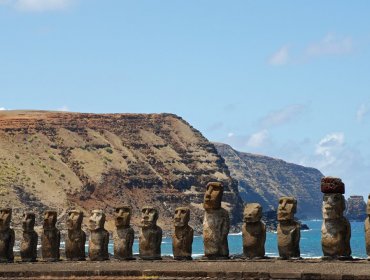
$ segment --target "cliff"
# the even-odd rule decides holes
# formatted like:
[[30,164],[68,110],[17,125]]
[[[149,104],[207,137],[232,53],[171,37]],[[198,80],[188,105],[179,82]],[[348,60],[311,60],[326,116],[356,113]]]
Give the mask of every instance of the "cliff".
[[320,181],[323,175],[319,170],[302,166],[296,164],[288,163],[282,160],[254,154],[239,152],[233,149],[229,145],[218,143],[214,143],[220,155],[224,158],[232,177],[237,180],[240,194],[242,198],[245,202],[257,202],[261,204],[265,211],[277,209],[279,196],[293,196],[297,198],[298,202],[298,207],[297,216],[301,218],[321,218],[321,213],[322,195],[320,191]]
[[359,221],[363,222],[366,218],[367,217],[366,210],[366,203],[363,196],[355,195],[354,196],[350,196],[347,201],[345,216],[351,221]]
[[206,182],[220,179],[226,186],[223,206],[230,211],[232,224],[241,222],[242,202],[238,193],[237,182],[231,178],[227,167],[213,145],[196,130],[178,116],[170,114],[89,114],[39,111],[0,111],[0,206],[10,206],[14,208],[14,224],[19,227],[21,213],[25,210],[34,210],[38,217],[38,225],[40,225],[40,215],[44,209],[53,208],[59,211],[60,223],[63,223],[66,210],[72,208],[82,209],[88,218],[90,210],[97,208],[105,210],[108,215],[107,228],[111,230],[115,227],[112,219],[113,207],[127,203],[133,207],[132,224],[136,227],[140,221],[140,208],[145,205],[152,205],[160,211],[158,223],[166,231],[171,230],[174,211],[177,206],[189,206],[191,210],[191,223],[197,232],[201,231],[203,215],[202,203]]

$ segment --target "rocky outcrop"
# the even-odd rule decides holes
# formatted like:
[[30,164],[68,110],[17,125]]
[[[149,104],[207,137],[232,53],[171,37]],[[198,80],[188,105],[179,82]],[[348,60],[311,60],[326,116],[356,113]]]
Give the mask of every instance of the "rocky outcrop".
[[[206,184],[210,181],[222,181],[225,187],[223,207],[229,211],[232,225],[241,222],[242,210],[242,202],[239,196],[237,182],[231,178],[227,167],[214,146],[195,129],[178,116],[171,114],[90,114],[36,111],[0,111],[0,206],[7,206],[10,201],[14,211],[14,216],[23,214],[24,209],[33,210],[37,217],[36,225],[40,225],[40,213],[49,208],[58,209],[58,221],[65,223],[66,209],[72,208],[83,211],[88,218],[91,209],[103,209],[107,216],[106,228],[111,231],[115,228],[113,217],[114,207],[126,204],[132,206],[132,224],[137,232],[140,219],[140,209],[145,205],[151,205],[160,211],[158,223],[166,232],[172,230],[172,216],[177,206],[188,206],[192,213],[190,223],[197,233],[201,232],[203,212],[202,203]],[[82,227],[86,230],[87,218],[85,218]]]
[[292,196],[297,198],[298,204],[297,217],[302,218],[321,218],[321,206],[322,196],[320,192],[320,181],[323,175],[319,170],[302,166],[296,164],[288,163],[282,160],[264,156],[247,153],[239,152],[233,149],[228,145],[220,143],[214,143],[220,155],[224,158],[232,177],[238,181],[239,192],[244,202],[256,202],[261,204],[264,212],[267,211],[277,209],[279,197],[286,196]]
[[367,217],[366,210],[366,202],[364,201],[364,197],[359,195],[353,195],[348,198],[347,203],[345,214],[348,220],[353,221],[358,221],[363,222],[366,218]]

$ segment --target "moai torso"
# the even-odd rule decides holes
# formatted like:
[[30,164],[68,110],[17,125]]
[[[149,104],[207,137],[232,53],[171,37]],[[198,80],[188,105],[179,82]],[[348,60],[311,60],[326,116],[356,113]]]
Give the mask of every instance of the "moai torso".
[[21,242],[20,247],[20,252],[21,258],[23,262],[33,262],[37,260],[37,251],[38,235],[34,229],[35,219],[35,214],[31,212],[27,212],[23,214],[23,222],[22,220],[23,233]]
[[221,207],[221,203],[223,191],[223,187],[221,183],[217,182],[211,182],[207,184],[206,191],[204,199],[204,204],[205,214],[203,224],[203,229],[204,249],[205,257],[209,259],[223,259],[229,257],[229,252],[228,245],[227,236],[229,232],[230,224],[229,215],[227,211]]
[[65,249],[66,259],[71,260],[80,261],[85,260],[85,248],[86,236],[85,232],[81,229],[83,217],[83,212],[76,210],[72,210],[68,212],[67,223],[66,222],[67,228],[67,234],[65,242]]
[[42,256],[43,260],[48,261],[58,261],[60,258],[59,248],[60,244],[60,234],[59,230],[55,227],[57,220],[57,211],[47,211],[44,213],[44,217],[43,232],[41,238],[41,246]]
[[244,223],[242,227],[243,245],[243,252],[245,257],[250,258],[261,258],[265,257],[265,251],[266,229],[265,224],[261,221],[262,213],[262,207],[257,203],[251,203],[246,206],[244,210],[244,216],[243,214]]
[[115,220],[116,230],[113,235],[114,243],[114,257],[118,259],[127,260],[133,259],[133,254],[132,250],[134,239],[134,230],[130,226],[131,208],[128,206],[124,206],[116,208],[115,213]]
[[367,214],[368,216],[365,221],[365,234],[366,250],[368,257],[369,260],[370,258],[370,195],[368,196],[367,207]]
[[152,207],[144,207],[142,210],[142,216],[140,233],[139,240],[139,255],[141,259],[147,259],[151,260],[156,259],[161,259],[161,251],[162,233],[162,229],[158,226],[156,224],[158,217],[158,211]]
[[0,209],[0,262],[13,262],[14,258],[13,250],[15,239],[15,235],[14,230],[10,228],[10,224],[12,215],[12,209],[8,208],[4,208]]
[[323,222],[321,230],[321,239],[322,249],[324,257],[335,258],[350,258],[351,254],[350,242],[351,232],[350,222],[342,215],[345,209],[345,200],[343,195],[344,191],[344,185],[339,178],[328,177],[324,177],[321,182],[321,190],[324,192],[322,209],[323,215]]
[[109,239],[109,232],[104,229],[105,219],[105,215],[102,210],[93,210],[90,218],[89,219],[90,236],[89,241],[89,259],[93,261],[100,261],[109,259],[108,249]]
[[294,215],[296,211],[297,203],[294,197],[283,197],[279,199],[278,215],[278,225],[277,229],[278,243],[278,249],[280,258],[285,259],[296,258],[300,258],[300,250],[299,246],[300,238],[300,224],[294,220]]
[[175,260],[191,260],[192,251],[193,235],[194,231],[188,224],[190,217],[190,209],[186,207],[178,207],[175,211],[174,224],[175,228],[174,232],[172,236],[173,244],[173,254]]

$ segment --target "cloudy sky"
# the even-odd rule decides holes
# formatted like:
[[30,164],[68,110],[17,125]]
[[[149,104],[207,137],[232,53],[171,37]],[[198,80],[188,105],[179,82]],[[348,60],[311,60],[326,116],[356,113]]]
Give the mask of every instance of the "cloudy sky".
[[241,151],[264,154],[296,163],[319,168],[325,175],[340,176],[347,186],[347,194],[370,194],[370,16],[370,1],[261,1],[175,0],[147,1],[59,0],[0,0],[0,109],[37,109],[88,112],[170,112],[180,115],[212,141],[224,142]]

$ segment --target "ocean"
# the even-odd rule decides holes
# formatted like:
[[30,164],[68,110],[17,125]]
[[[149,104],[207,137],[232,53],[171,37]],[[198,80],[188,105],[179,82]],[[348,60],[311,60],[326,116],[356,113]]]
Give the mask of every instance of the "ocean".
[[[307,220],[301,222],[308,225],[310,229],[301,232],[300,249],[302,258],[318,258],[322,256],[321,243],[321,228],[322,220]],[[351,222],[351,240],[352,256],[359,258],[367,258],[365,246],[364,223],[362,222]],[[270,257],[278,257],[277,238],[277,234],[269,231],[267,234],[265,246],[266,255]],[[235,255],[242,254],[242,236],[240,232],[236,234],[230,234],[228,237],[230,254]],[[203,240],[201,236],[195,236],[193,243],[193,258],[200,258],[203,254]],[[172,256],[172,242],[171,238],[164,238],[162,241],[161,251],[163,256]],[[133,246],[134,254],[138,254],[138,241],[136,238]],[[113,255],[113,245],[112,242],[109,246],[109,250]]]

